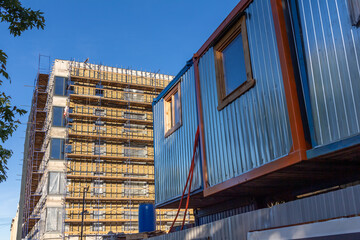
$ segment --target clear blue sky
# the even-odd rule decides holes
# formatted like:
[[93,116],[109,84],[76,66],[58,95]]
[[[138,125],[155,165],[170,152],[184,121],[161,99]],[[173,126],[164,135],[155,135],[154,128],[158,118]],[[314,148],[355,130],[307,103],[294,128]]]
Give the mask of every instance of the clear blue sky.
[[[25,0],[23,4],[34,9],[39,9],[45,13],[46,23],[45,30],[30,30],[15,38],[9,35],[6,23],[0,23],[0,47],[9,55],[7,68],[12,80],[12,84],[5,84],[1,87],[12,96],[14,104],[29,110],[32,92],[32,88],[25,85],[32,86],[37,72],[39,54],[51,56],[51,60],[58,59],[75,59],[83,62],[88,57],[92,63],[100,63],[111,66],[120,66],[149,71],[159,71],[166,74],[175,75],[201,46],[236,5],[240,0],[109,0],[105,1],[93,0],[64,0],[60,1],[38,0]],[[13,156],[9,162],[8,180],[4,183],[0,183],[0,239],[9,239],[11,219],[15,216],[17,205],[19,198],[23,148],[27,116],[21,119],[23,123],[18,129],[11,139],[6,142],[5,146],[11,148],[14,152]]]

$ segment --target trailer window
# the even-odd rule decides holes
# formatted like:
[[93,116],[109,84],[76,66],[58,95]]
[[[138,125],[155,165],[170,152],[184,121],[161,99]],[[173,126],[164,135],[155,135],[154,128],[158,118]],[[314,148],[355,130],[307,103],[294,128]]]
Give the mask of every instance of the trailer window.
[[254,86],[255,82],[252,76],[252,72],[249,49],[246,26],[246,17],[244,14],[216,43],[214,46],[214,50],[216,73],[218,100],[218,110],[222,109],[237,98]]
[[170,135],[182,125],[181,112],[181,98],[180,87],[180,83],[178,83],[166,96],[164,99],[165,124],[165,137],[169,136]]

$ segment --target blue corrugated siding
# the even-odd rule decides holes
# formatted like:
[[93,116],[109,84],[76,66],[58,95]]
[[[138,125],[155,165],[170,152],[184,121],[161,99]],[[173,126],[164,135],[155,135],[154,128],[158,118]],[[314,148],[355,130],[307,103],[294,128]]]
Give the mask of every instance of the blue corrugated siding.
[[312,112],[314,121],[315,135],[316,145],[323,145],[360,133],[360,29],[352,26],[346,0],[341,0],[316,1],[310,0],[298,0],[299,14],[301,24],[308,77]]
[[247,8],[247,27],[253,74],[256,83],[255,87],[250,90],[221,111],[217,110],[217,97],[214,55],[212,47],[200,60],[199,65],[202,103],[203,107],[207,164],[210,187],[214,185],[253,169],[289,153],[292,143],[287,109],[282,78],[271,9],[270,1],[255,1]]
[[[181,96],[182,118],[182,126],[167,138],[164,137],[164,99],[159,100],[154,106],[154,138],[155,160],[155,197],[156,205],[180,196],[184,187],[190,166],[193,152],[194,139],[198,124],[196,106],[195,84],[194,75],[194,69],[192,66],[183,76],[181,80]],[[193,180],[192,191],[201,188],[200,167],[200,162],[198,158]]]

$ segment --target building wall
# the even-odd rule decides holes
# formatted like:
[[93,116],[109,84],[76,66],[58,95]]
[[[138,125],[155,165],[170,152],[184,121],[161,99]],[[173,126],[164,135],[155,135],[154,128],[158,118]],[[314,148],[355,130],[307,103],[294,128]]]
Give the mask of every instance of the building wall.
[[[70,237],[80,235],[83,188],[90,187],[85,195],[86,203],[84,207],[88,212],[85,216],[84,236],[106,235],[109,231],[116,232],[137,232],[138,210],[139,202],[154,202],[154,173],[152,161],[153,156],[152,143],[153,136],[151,122],[147,116],[152,114],[150,107],[150,103],[155,93],[148,90],[139,90],[133,83],[138,76],[129,76],[130,72],[122,73],[108,71],[107,67],[94,66],[91,70],[86,66],[81,67],[79,63],[75,63],[72,67],[71,76],[70,108],[68,129],[67,160],[68,173],[67,178],[69,183],[67,188],[66,217],[65,221],[66,225],[65,234]],[[120,85],[116,85],[114,77],[121,83],[131,82],[131,89]],[[134,101],[141,105],[133,106],[129,104]],[[114,84],[107,84],[106,81],[113,81]],[[95,103],[90,99],[96,99]],[[90,79],[94,81],[85,80]]]
[[66,191],[66,182],[65,175],[67,170],[65,164],[65,158],[56,159],[52,159],[51,155],[52,147],[52,139],[63,139],[65,142],[66,136],[66,126],[58,127],[60,126],[54,126],[54,107],[65,107],[68,99],[66,95],[64,96],[55,95],[55,77],[62,77],[67,78],[69,75],[68,67],[70,62],[62,60],[55,60],[51,75],[49,81],[49,91],[51,92],[49,95],[49,105],[48,109],[50,129],[48,133],[49,141],[47,147],[47,154],[45,156],[47,162],[46,167],[46,175],[45,173],[46,180],[44,186],[44,194],[46,194],[46,200],[42,216],[43,222],[40,227],[44,235],[40,236],[44,239],[62,239],[63,235],[64,207],[64,203]]
[[10,231],[11,232],[10,235],[10,240],[17,240],[17,233],[19,217],[19,206],[17,210],[15,217],[12,220]]
[[[180,82],[182,122],[182,126],[169,136],[165,138],[164,119],[164,100],[162,99],[154,105],[154,127],[156,130],[154,138],[155,150],[155,166],[156,204],[160,204],[164,202],[181,196],[189,171],[192,158],[195,135],[198,124],[198,119],[196,107],[195,82],[194,77],[194,68],[192,67],[181,76]],[[199,155],[197,155],[192,186],[192,190],[198,190],[201,186],[200,163]]]
[[352,26],[349,8],[348,1],[339,0],[325,1],[314,1],[296,0],[299,12],[299,18],[301,27],[307,73],[307,80],[303,78],[302,81],[308,81],[309,88],[303,90],[309,92],[311,103],[311,112],[313,119],[312,125],[314,129],[315,141],[313,144],[316,146],[327,144],[351,136],[359,134],[360,130],[360,50],[360,28]]
[[25,193],[25,186],[27,175],[26,177],[27,171],[27,164],[26,164],[28,152],[29,144],[29,138],[30,120],[29,122],[30,117],[29,115],[26,131],[24,147],[23,160],[22,172],[21,185],[19,202],[18,215],[18,220],[17,225],[18,223],[17,229],[16,240],[21,240],[22,236],[22,229],[24,210],[24,205],[25,201],[24,197]]
[[[34,239],[78,239],[80,234],[83,188],[90,187],[86,194],[84,235],[89,239],[112,232],[138,232],[138,208],[140,203],[154,203],[153,128],[151,104],[153,97],[165,87],[173,76],[150,73],[61,60],[55,60],[47,84],[47,99],[41,99],[45,105],[46,117],[43,127],[45,133],[42,141],[39,170],[41,178],[36,181],[36,195],[40,197],[31,215],[38,217],[34,226],[28,230],[27,237]],[[175,210],[163,209],[156,212],[158,229],[168,230],[176,214]],[[68,90],[56,95],[56,77],[68,78],[63,85]],[[27,136],[25,147],[24,162],[28,162],[27,156],[29,136]],[[187,216],[187,222],[194,222],[191,210]],[[66,117],[61,127],[53,124]],[[62,107],[55,115],[55,107]],[[61,112],[68,107],[68,115]],[[24,168],[25,173],[24,182],[28,171]],[[58,145],[55,141],[60,141]]]
[[[172,76],[109,67],[75,62],[72,65],[70,78],[68,129],[67,133],[66,154],[67,178],[68,182],[66,199],[65,234],[68,239],[78,239],[81,229],[81,213],[84,188],[89,187],[85,195],[85,208],[87,212],[84,217],[84,234],[87,239],[94,239],[111,231],[115,233],[123,232],[128,233],[138,232],[138,209],[140,203],[154,203],[155,195],[154,182],[153,119],[151,105],[153,99],[167,84],[171,80]],[[157,225],[158,229],[166,230],[170,227],[176,210],[157,210]],[[187,221],[193,221],[193,217],[189,213]]]
[[218,101],[213,47],[209,49],[199,60],[199,66],[201,93],[203,109],[207,165],[208,171],[208,178],[210,186],[223,182],[288,154],[292,145],[292,141],[282,76],[281,72],[270,1],[253,1],[245,11],[248,17],[246,21],[253,76],[256,82],[254,87],[220,111],[217,110]]
[[[64,178],[66,170],[65,165],[65,159],[51,159],[52,139],[66,139],[66,127],[61,127],[53,126],[53,107],[62,107],[66,106],[67,98],[66,96],[54,96],[55,73],[61,77],[68,77],[68,62],[59,60],[56,60],[53,65],[52,72],[49,76],[47,88],[46,110],[47,112],[44,128],[45,134],[42,147],[44,154],[40,164],[39,171],[43,173],[37,187],[36,193],[41,195],[40,199],[35,207],[34,212],[39,218],[39,219],[33,228],[29,231],[28,236],[37,239],[62,239],[63,231],[62,227],[64,202],[66,183]],[[53,178],[54,174],[58,177]],[[61,173],[62,178],[59,177]]]

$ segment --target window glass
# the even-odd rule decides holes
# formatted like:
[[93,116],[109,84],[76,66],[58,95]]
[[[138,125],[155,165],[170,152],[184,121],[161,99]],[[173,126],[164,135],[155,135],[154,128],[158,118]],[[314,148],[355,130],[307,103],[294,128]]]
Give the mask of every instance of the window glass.
[[58,172],[50,172],[49,175],[49,180],[48,182],[49,186],[48,190],[49,189],[48,193],[51,194],[59,194],[60,180],[60,173]]
[[95,123],[96,126],[104,126],[105,122],[104,124],[104,121],[96,120]]
[[125,182],[123,185],[123,191],[122,195],[123,197],[136,196],[148,196],[149,192],[149,187],[148,183],[144,182],[137,182],[133,181],[131,182]]
[[72,145],[66,145],[66,150],[65,148],[66,153],[72,153]]
[[100,207],[93,207],[94,211],[93,209],[93,218],[96,219],[104,219],[105,217],[105,211],[103,207],[99,206]]
[[144,147],[126,147],[128,148],[124,148],[124,156],[127,157],[146,157],[147,153],[147,149]]
[[62,77],[55,77],[55,84],[54,88],[55,86],[54,93],[55,95],[59,95],[64,96],[66,93],[65,82],[66,84],[66,78]]
[[173,118],[174,112],[173,114],[174,109],[173,111],[173,106],[172,102],[173,98],[171,97],[167,103],[169,106],[169,130],[172,126],[173,128]]
[[144,113],[128,112],[124,112],[123,117],[126,118],[130,119],[145,120],[146,118],[146,114]]
[[103,231],[103,223],[93,223],[93,231]]
[[67,185],[65,174],[66,173],[61,172],[60,175],[60,181],[59,192],[60,194],[64,194],[66,193]]
[[124,100],[131,101],[143,102],[147,99],[144,99],[144,96],[146,95],[141,94],[145,91],[133,89],[124,89],[125,93],[124,94]]
[[95,91],[95,95],[98,96],[103,96],[104,94],[104,90],[100,89],[96,89]]
[[53,107],[53,126],[63,127],[65,125],[64,116],[64,108],[62,107]]
[[98,116],[105,116],[106,114],[106,110],[102,109],[95,109],[95,115]]
[[59,230],[57,229],[58,209],[56,208],[47,208],[46,225],[46,231],[48,232],[55,231]]
[[64,140],[62,139],[53,138],[51,141],[51,149],[50,158],[53,159],[64,159]]
[[66,183],[65,176],[63,172],[49,172],[48,189],[48,194],[64,194],[66,190]]
[[164,99],[164,103],[165,123],[165,136],[168,136],[177,129],[181,126],[181,99],[180,87],[180,83],[169,93]]
[[93,184],[92,193],[93,196],[97,196],[101,195],[105,196],[106,191],[105,187],[105,183],[101,180],[94,180]]
[[350,16],[352,23],[353,27],[354,26],[360,27],[360,7],[359,0],[348,0],[348,8],[350,12]]
[[180,101],[178,92],[177,91],[174,95],[174,121],[173,126],[180,122]]
[[50,232],[61,231],[62,227],[63,218],[63,214],[64,212],[62,208],[48,207],[46,211],[46,223],[45,230],[46,232]]
[[223,65],[224,73],[225,87],[225,91],[226,95],[232,92],[243,83],[247,80],[246,73],[244,53],[243,47],[242,36],[240,33],[222,52],[223,56]]
[[94,155],[106,155],[106,145],[104,141],[95,141],[94,148]]
[[216,76],[217,92],[218,104],[217,108],[219,111],[225,108],[229,104],[255,86],[255,79],[253,79],[249,47],[246,24],[246,15],[243,15],[236,21],[232,25],[222,37],[215,43],[214,48],[215,68]]

